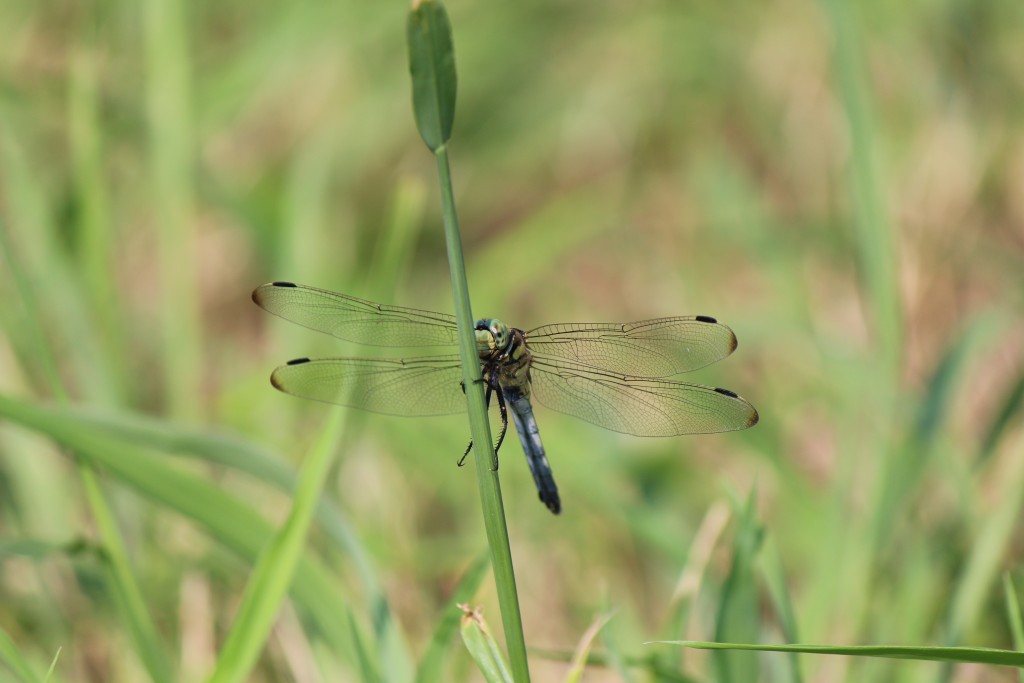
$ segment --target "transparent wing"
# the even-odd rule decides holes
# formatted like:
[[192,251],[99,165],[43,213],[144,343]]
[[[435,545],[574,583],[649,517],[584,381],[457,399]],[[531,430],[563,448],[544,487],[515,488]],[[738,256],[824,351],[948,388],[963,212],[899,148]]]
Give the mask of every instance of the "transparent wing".
[[342,294],[287,282],[275,282],[262,285],[254,290],[252,297],[255,303],[271,313],[308,328],[329,334],[341,339],[362,344],[381,346],[429,346],[457,344],[456,319],[449,315],[403,307],[378,304]]
[[641,436],[668,436],[697,433],[710,433],[745,429],[757,423],[759,414],[752,405],[729,390],[667,380],[633,377],[598,371],[589,367],[563,361],[535,360],[531,367],[533,397],[546,407],[577,417],[610,430]]
[[386,414],[408,416],[432,416],[466,412],[466,403],[461,383],[462,375],[459,357],[454,355],[406,359],[373,359],[353,358],[297,359],[277,368],[271,376],[271,382],[279,390],[299,397]]
[[561,323],[541,326],[526,333],[528,347],[535,355],[574,362],[615,373],[637,377],[660,378],[687,372],[709,365],[731,354],[738,344],[732,329],[707,316],[661,318],[630,323]]

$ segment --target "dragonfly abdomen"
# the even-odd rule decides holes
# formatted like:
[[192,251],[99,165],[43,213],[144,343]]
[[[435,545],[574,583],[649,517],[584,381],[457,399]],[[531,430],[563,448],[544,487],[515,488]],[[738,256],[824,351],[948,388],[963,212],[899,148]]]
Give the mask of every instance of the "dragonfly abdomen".
[[560,499],[555,481],[541,441],[537,424],[529,398],[513,390],[504,393],[510,411],[539,494],[540,500],[555,514],[559,514],[561,508]]

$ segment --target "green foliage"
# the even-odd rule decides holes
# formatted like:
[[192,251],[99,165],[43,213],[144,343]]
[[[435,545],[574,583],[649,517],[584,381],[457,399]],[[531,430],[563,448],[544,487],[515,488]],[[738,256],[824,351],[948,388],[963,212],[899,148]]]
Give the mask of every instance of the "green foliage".
[[[277,394],[266,379],[274,366],[294,356],[378,355],[267,317],[248,300],[254,285],[281,278],[409,306],[454,312],[435,169],[420,140],[453,156],[449,203],[458,205],[471,310],[523,328],[564,320],[627,321],[663,315],[712,314],[736,330],[738,352],[686,379],[734,389],[758,406],[762,422],[746,433],[650,440],[618,436],[538,406],[537,417],[566,506],[557,520],[539,504],[515,439],[503,446],[499,470],[533,679],[563,681],[594,614],[615,613],[589,651],[587,668],[629,680],[714,681],[724,660],[765,681],[957,681],[963,660],[1018,663],[1021,636],[1015,586],[1021,563],[1024,252],[1019,238],[1024,99],[1017,84],[1024,15],[1020,2],[822,3],[446,3],[459,43],[459,126],[452,140],[454,77],[422,112],[412,106],[404,3],[147,2],[135,3],[0,3],[0,510],[0,680],[69,681],[204,680],[219,668],[257,683],[300,680],[470,681],[482,676],[457,634],[456,602],[479,603],[494,626],[499,617],[474,474],[455,465],[468,437],[465,417],[413,420],[349,412],[328,459],[321,444],[329,409]],[[856,655],[899,654],[912,658],[741,653],[748,661],[645,641],[712,641],[721,637],[758,647],[811,642]],[[439,74],[452,64],[432,31],[419,44]],[[729,507],[727,491],[754,491],[759,505]],[[986,682],[1007,674],[988,663],[970,672]],[[419,6],[447,24],[439,4]]]

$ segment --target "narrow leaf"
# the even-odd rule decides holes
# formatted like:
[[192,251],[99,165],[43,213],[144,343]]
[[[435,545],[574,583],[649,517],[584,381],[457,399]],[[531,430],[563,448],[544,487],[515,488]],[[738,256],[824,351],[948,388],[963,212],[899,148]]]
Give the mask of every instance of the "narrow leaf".
[[37,683],[41,680],[33,671],[26,660],[22,657],[21,653],[7,634],[7,633],[0,628],[0,663],[6,665],[22,683]]
[[[459,625],[461,613],[454,609],[446,609],[443,614],[420,664],[416,679],[417,683],[431,683],[444,680],[441,669],[452,637]],[[478,590],[490,566],[488,555],[482,555],[468,569],[452,595],[452,602],[456,604],[469,602]]]
[[[738,524],[733,544],[732,566],[723,588],[716,621],[716,639],[732,641],[756,639],[759,631],[759,599],[754,563],[762,542],[763,531],[756,519],[756,494],[752,491],[744,507],[737,515]],[[730,683],[734,681],[753,681],[758,679],[758,661],[753,655],[722,652],[714,658],[716,680],[720,683]]]
[[998,443],[1008,426],[1014,423],[1014,417],[1019,414],[1024,403],[1024,374],[1020,375],[1005,395],[1000,405],[999,410],[986,431],[977,458],[976,466],[980,466],[987,462],[995,451]]
[[791,645],[770,645],[727,643],[696,641],[654,641],[663,644],[673,644],[696,649],[719,650],[738,650],[768,652],[785,652],[885,658],[958,663],[970,663],[1024,667],[1024,652],[1020,652],[987,648],[955,647],[883,646],[874,645],[866,646],[848,646],[842,647],[822,645],[795,644]]
[[479,610],[470,608],[466,605],[461,605],[463,612],[461,623],[461,633],[467,649],[488,683],[512,683],[513,679],[497,644],[487,628],[486,624]]
[[611,614],[604,614],[595,619],[591,625],[583,635],[574,654],[570,670],[565,679],[566,683],[580,683],[595,639],[611,618]]
[[[1006,573],[1003,577],[1006,607],[1009,621],[1013,638],[1014,645],[1018,651],[1024,651],[1024,627],[1019,600],[1010,574]],[[1019,680],[1024,683],[1024,668],[1019,673]]]
[[450,137],[453,124],[457,84],[451,30],[446,12],[442,4],[433,0],[423,0],[415,2],[407,21],[407,38],[409,53],[409,63],[413,89],[413,107],[418,128],[421,136],[430,150],[434,151],[446,144]]
[[[102,430],[92,429],[58,411],[44,409],[0,395],[0,416],[49,436],[57,442],[74,450],[78,456],[103,469],[104,473],[128,485],[144,496],[195,521],[220,543],[250,560],[255,559],[274,530],[262,516],[216,486],[180,470],[169,467],[161,460],[112,438]],[[352,633],[343,619],[346,603],[331,573],[316,557],[306,552],[300,559],[292,589],[296,601],[310,614],[312,620],[335,649],[344,655],[351,652]]]
[[334,411],[305,461],[300,476],[291,511],[285,523],[261,554],[246,588],[236,620],[218,659],[217,666],[210,679],[211,683],[235,683],[248,679],[263,648],[281,604],[288,592],[305,546],[305,542],[317,502],[326,479],[331,461],[332,447],[337,440],[342,422],[338,411]]

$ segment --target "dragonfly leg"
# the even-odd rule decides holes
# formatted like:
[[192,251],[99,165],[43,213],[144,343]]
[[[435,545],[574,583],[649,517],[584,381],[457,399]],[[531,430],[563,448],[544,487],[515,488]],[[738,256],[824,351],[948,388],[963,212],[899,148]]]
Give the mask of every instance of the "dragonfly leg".
[[[458,468],[464,466],[466,458],[467,458],[473,447],[473,440],[471,438],[466,450],[457,463]],[[489,410],[489,406],[493,389],[489,381],[487,384],[485,395],[485,405]],[[501,408],[503,420],[503,425],[505,422],[505,407],[503,401],[500,396],[500,389],[499,391],[499,404]],[[464,382],[459,382],[462,384],[463,392],[465,392],[465,386]],[[502,433],[502,439],[504,436],[504,427]]]
[[464,453],[457,462],[457,466],[460,467],[464,466],[465,461],[472,449],[473,443],[472,439],[470,439],[469,445]]
[[506,434],[508,425],[508,419],[506,403],[502,390],[499,386],[495,391],[497,396],[501,419],[502,427],[494,449],[495,455],[496,456],[494,470],[497,471],[498,465],[497,454],[502,444]]
[[[464,380],[460,380],[459,384],[463,392],[464,394],[465,392],[465,382]],[[485,382],[487,380],[483,379],[479,379],[481,380],[476,380],[472,383],[477,384],[481,384]]]

